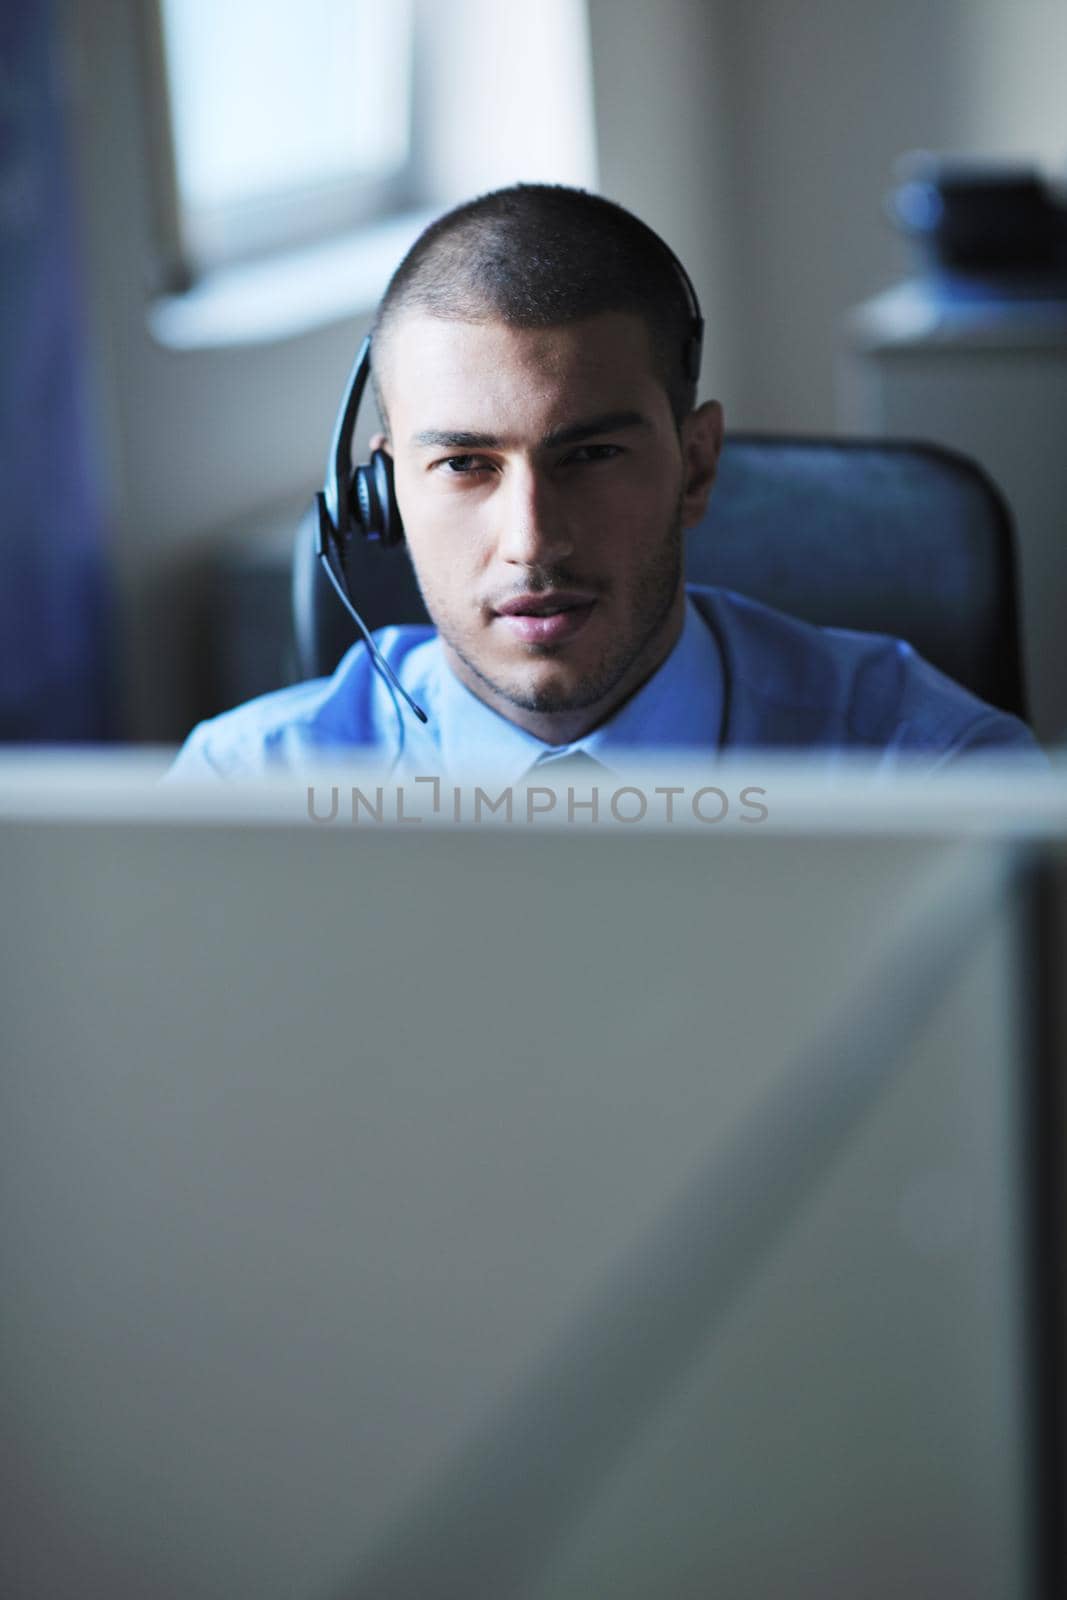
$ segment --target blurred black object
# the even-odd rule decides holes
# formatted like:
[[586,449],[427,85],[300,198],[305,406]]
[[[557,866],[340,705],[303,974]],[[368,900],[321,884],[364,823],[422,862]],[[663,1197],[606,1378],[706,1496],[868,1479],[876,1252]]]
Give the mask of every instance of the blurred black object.
[[915,243],[925,270],[940,275],[1000,279],[1008,286],[1014,281],[1026,280],[1027,287],[1067,292],[1067,209],[1034,167],[984,163],[980,164],[921,153],[902,158],[897,168],[900,184],[888,197],[887,207],[892,221]]

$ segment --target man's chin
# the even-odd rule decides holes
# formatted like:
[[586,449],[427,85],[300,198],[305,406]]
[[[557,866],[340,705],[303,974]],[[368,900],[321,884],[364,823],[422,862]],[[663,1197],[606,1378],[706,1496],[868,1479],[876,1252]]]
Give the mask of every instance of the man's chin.
[[516,713],[535,716],[564,716],[589,712],[612,699],[633,663],[630,651],[606,655],[582,651],[583,659],[575,659],[566,648],[524,653],[522,658],[488,660],[446,644],[447,658],[452,671],[469,690],[506,718]]
[[586,710],[602,701],[614,685],[592,677],[570,679],[554,676],[547,678],[535,678],[495,685],[497,694],[512,707],[539,714],[550,715]]

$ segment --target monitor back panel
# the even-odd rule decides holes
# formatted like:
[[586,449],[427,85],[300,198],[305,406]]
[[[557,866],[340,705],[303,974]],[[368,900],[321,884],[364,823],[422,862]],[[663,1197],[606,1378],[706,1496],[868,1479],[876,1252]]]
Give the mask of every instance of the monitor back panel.
[[[635,837],[113,823],[4,822],[0,835],[3,886],[2,1344],[4,1595],[32,1598],[461,1596],[954,1595],[1001,1600],[1027,1592],[1027,1431],[1019,1116],[1025,1057],[1018,996],[1019,923],[1010,893],[979,902],[970,938],[923,1004],[907,973],[940,959],[938,909],[966,890],[981,856],[932,838]],[[781,1171],[751,1136],[782,1105],[805,1106],[789,1086],[857,995],[882,1028],[889,983],[912,1010],[884,1081],[721,1284],[703,1284],[685,1197],[748,1149],[742,1180],[756,1197]],[[694,1263],[692,1301],[679,1294],[673,1239]],[[734,1222],[716,1212],[706,1223],[721,1245]],[[558,1464],[556,1499],[543,1471],[546,1451]]]

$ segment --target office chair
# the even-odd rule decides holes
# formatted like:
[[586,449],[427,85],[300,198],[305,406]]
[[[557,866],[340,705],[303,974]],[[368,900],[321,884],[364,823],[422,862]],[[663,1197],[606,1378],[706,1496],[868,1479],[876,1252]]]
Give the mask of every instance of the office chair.
[[[960,454],[932,445],[863,440],[803,439],[737,434],[727,438],[706,517],[687,534],[687,579],[732,589],[814,623],[895,635],[909,641],[922,656],[987,702],[1025,719],[1026,708],[1017,619],[1014,545],[1010,513],[998,489],[976,464]],[[329,675],[357,633],[315,559],[313,525],[306,517],[297,535],[293,568],[294,649],[301,677]],[[405,549],[387,550],[354,538],[346,564],[350,590],[369,628],[428,620]]]

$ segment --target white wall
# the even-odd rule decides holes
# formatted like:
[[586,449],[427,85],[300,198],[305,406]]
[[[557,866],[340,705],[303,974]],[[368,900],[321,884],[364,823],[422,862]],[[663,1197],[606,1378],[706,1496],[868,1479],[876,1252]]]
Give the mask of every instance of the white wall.
[[697,290],[706,322],[701,396],[730,399],[738,386],[742,344],[737,338],[735,276],[740,263],[731,215],[731,125],[725,19],[731,0],[589,0],[590,34],[601,190],[654,226],[684,262]]

